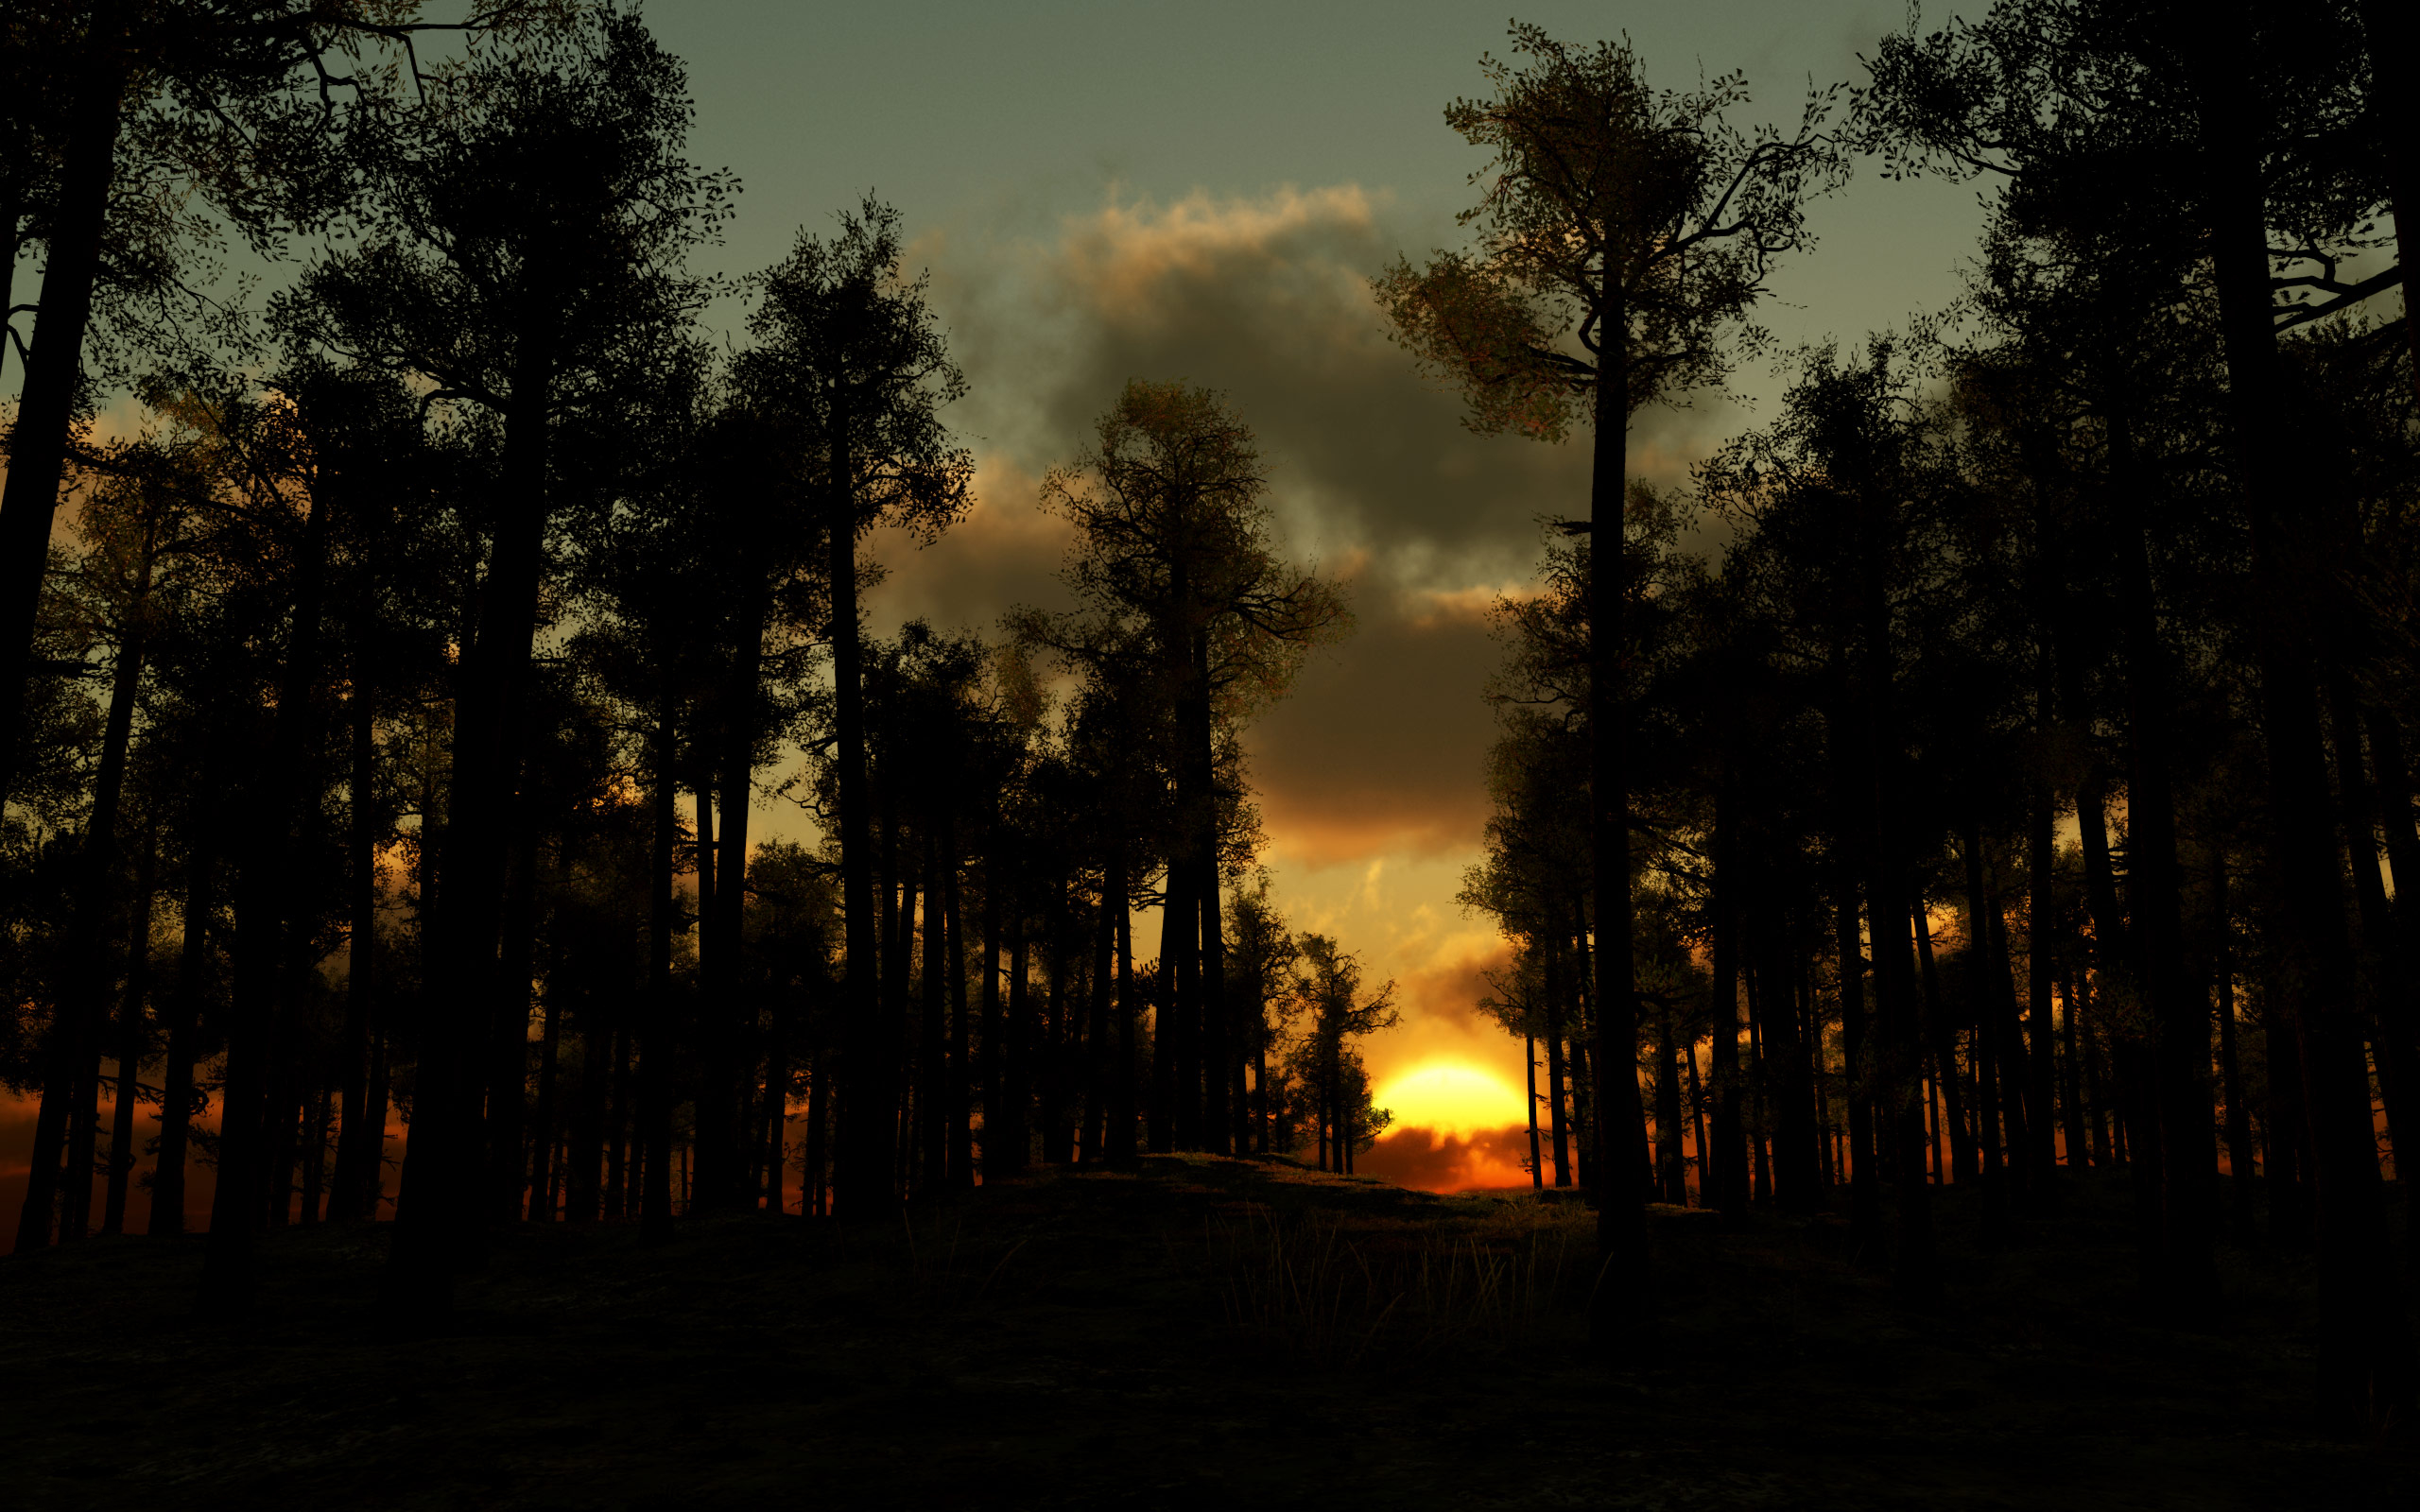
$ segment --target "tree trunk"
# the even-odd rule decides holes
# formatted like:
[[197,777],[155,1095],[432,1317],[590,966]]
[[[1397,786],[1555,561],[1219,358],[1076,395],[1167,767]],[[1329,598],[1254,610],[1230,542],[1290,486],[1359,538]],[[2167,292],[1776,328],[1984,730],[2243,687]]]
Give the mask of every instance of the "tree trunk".
[[[922,1142],[922,1180],[926,1191],[941,1191],[950,1186],[949,1062],[945,1012],[947,931],[943,919],[946,889],[942,879],[948,860],[942,853],[938,830],[929,826],[924,851],[923,957],[917,1106]],[[945,801],[955,795],[940,795]]]
[[961,870],[954,811],[944,810],[944,921],[948,934],[948,967],[951,1010],[949,1070],[946,1094],[949,1126],[949,1169],[953,1188],[971,1189],[975,1171],[970,1092],[974,1074],[972,1031],[966,988],[967,969],[960,883]]
[[674,1033],[671,962],[675,912],[673,872],[677,834],[675,738],[669,691],[659,709],[653,753],[652,833],[646,988],[642,997],[644,1019],[636,1047],[639,1056],[636,1119],[631,1134],[631,1151],[640,1168],[634,1183],[626,1176],[625,1201],[632,1184],[636,1184],[642,1232],[658,1241],[668,1235],[673,1215],[671,1173]]
[[1028,1116],[1032,1104],[1031,1054],[1032,1040],[1029,985],[1029,943],[1022,908],[1011,910],[1005,921],[1009,960],[1003,1102],[999,1111],[999,1169],[1006,1175],[1021,1175],[1028,1164],[1030,1138]]
[[1957,1054],[1956,1030],[1939,979],[1926,900],[1920,888],[1914,893],[1911,913],[1925,1003],[1932,1040],[1936,1073],[1941,1088],[1948,1126],[1952,1178],[1959,1182],[1978,1180],[1979,1169]]
[[484,1231],[479,1157],[478,1055],[498,997],[497,959],[520,766],[521,707],[527,682],[545,559],[548,461],[558,317],[544,290],[532,288],[519,331],[501,470],[500,509],[479,597],[476,635],[465,645],[457,674],[449,826],[441,862],[446,902],[436,918],[422,1019],[413,1130],[406,1151],[385,1284],[386,1302],[407,1318],[426,1317],[449,1308],[455,1269]]
[[149,1040],[145,1006],[149,993],[151,917],[156,875],[157,824],[147,820],[139,860],[129,931],[128,969],[122,1003],[117,1051],[117,1076],[102,1234],[122,1234],[131,1172],[135,1162],[134,1125],[139,1089],[139,1069]]
[[1166,1153],[1177,1148],[1184,1133],[1178,1117],[1185,1074],[1186,1009],[1193,1003],[1189,974],[1180,963],[1195,956],[1195,930],[1199,911],[1191,896],[1192,872],[1174,856],[1169,859],[1163,905],[1163,936],[1155,984],[1157,1003],[1148,1148],[1153,1153]]
[[1083,1125],[1081,1135],[1081,1159],[1088,1164],[1101,1161],[1108,1117],[1108,1081],[1112,1066],[1109,1023],[1115,928],[1111,907],[1115,891],[1105,865],[1093,938],[1093,961],[1087,1000]]
[[[3,802],[13,790],[18,755],[25,739],[25,687],[53,524],[62,484],[80,381],[80,362],[100,266],[130,60],[123,40],[131,8],[123,0],[94,6],[59,168],[59,191],[46,240],[43,275],[35,328],[18,397],[5,481],[0,483],[0,796]],[[39,1238],[21,1221],[18,1253],[47,1243],[48,1209],[43,1209]],[[50,1180],[37,1149],[35,1183],[47,1187]]]
[[1713,1151],[1702,1165],[1702,1194],[1706,1203],[1735,1221],[1746,1211],[1748,1194],[1745,1135],[1741,1120],[1738,1029],[1741,868],[1737,794],[1726,764],[1716,792],[1712,899],[1713,922],[1710,1074],[1714,1089]]
[[2319,732],[2310,626],[2321,619],[2327,587],[2307,558],[2318,537],[2295,505],[2304,494],[2285,439],[2293,433],[2291,394],[2280,369],[2273,311],[2263,163],[2247,100],[2256,97],[2249,9],[2238,4],[2214,16],[2196,15],[2178,38],[2200,97],[2204,209],[2228,373],[2227,398],[2252,537],[2252,591],[2278,906],[2274,922],[2281,994],[2264,1012],[2282,1009],[2299,1038],[2318,1193],[2320,1316],[2315,1337],[2317,1395],[2323,1418],[2346,1423],[2394,1420],[2412,1396],[2411,1341],[2389,1253],[2359,1016],[2346,967],[2350,955]]
[[1773,1103],[1772,1164],[1777,1203],[1784,1211],[1800,1215],[1812,1214],[1821,1205],[1820,1160],[1812,1098],[1812,1068],[1796,1002],[1796,972],[1791,967],[1787,919],[1777,895],[1766,905],[1760,924],[1752,917],[1751,931],[1758,937],[1761,968],[1770,982],[1764,992],[1767,1053],[1775,1074],[1768,1079]]
[[517,833],[511,850],[500,946],[489,1101],[489,1190],[497,1221],[519,1222],[525,1213],[525,1179],[530,1167],[527,1156],[528,1035],[535,958],[537,843],[526,800],[515,801],[513,822]]
[[878,1217],[893,1211],[897,1198],[890,1177],[896,1135],[890,1091],[895,1070],[884,1071],[889,1041],[878,993],[878,929],[874,897],[856,548],[859,527],[850,421],[844,407],[836,404],[829,434],[831,487],[825,524],[828,541],[838,824],[846,969],[838,1003],[842,1034],[838,1145],[831,1182],[835,1215]]
[[1847,1105],[1852,1243],[1858,1255],[1876,1254],[1883,1237],[1880,1194],[1876,1178],[1873,1090],[1876,1083],[1873,1050],[1868,1045],[1864,980],[1866,964],[1861,945],[1861,904],[1855,854],[1859,848],[1855,763],[1846,713],[1837,708],[1827,716],[1834,793],[1834,833],[1839,850],[1832,878],[1835,953],[1844,1059],[1843,1095]]
[[2210,1034],[2206,998],[2194,985],[2185,960],[2165,647],[2159,637],[2148,537],[2138,507],[2142,492],[2129,417],[2115,407],[2108,425],[2128,703],[2129,916],[2138,980],[2150,1008],[2155,1047],[2162,1158],[2163,1270],[2153,1297],[2182,1315],[2195,1315],[2216,1299],[2216,1154],[2209,1083]]
[[[543,1018],[540,1060],[531,1144],[532,1160],[528,1175],[532,1221],[554,1223],[558,1217],[561,1177],[560,1063],[563,1005],[562,932],[559,919],[548,931],[549,960],[540,1004]],[[564,865],[559,855],[555,868],[559,881]]]
[[[47,1072],[36,1128],[28,1185],[16,1242],[21,1254],[48,1246],[54,1207],[60,1207],[61,1239],[83,1238],[88,1224],[97,1121],[98,1063],[107,1033],[111,953],[107,948],[112,900],[117,881],[116,828],[130,753],[132,717],[147,660],[143,623],[152,575],[156,523],[147,526],[146,539],[112,670],[111,697],[85,836],[78,858],[65,991],[60,995],[46,1045]],[[0,517],[0,590],[7,586],[8,523]],[[27,404],[22,404],[14,438],[26,436]],[[62,1142],[65,1145],[66,1176],[63,1194],[58,1186]],[[0,754],[0,764],[14,760],[12,747]],[[22,454],[12,454],[10,482]],[[9,773],[0,765],[0,782]]]
[[986,868],[982,918],[981,1070],[983,1113],[982,1171],[986,1182],[1011,1172],[1003,1139],[1006,1099],[1005,1077],[1006,1027],[1003,1021],[1000,988],[1000,954],[1004,894],[1008,885],[1002,854],[1003,835],[994,828]]
[[[2370,101],[2384,156],[2399,254],[2401,228],[2420,223],[2420,93],[2411,88],[2411,63],[2420,42],[2415,36],[2411,7],[2391,0],[2362,0],[2360,9],[2370,63]],[[2420,387],[2420,323],[2407,317],[2403,323],[2415,387]]]
[[[195,828],[187,834],[186,883],[182,913],[179,968],[168,1017],[158,1154],[153,1170],[148,1232],[156,1238],[184,1232],[187,1160],[194,1085],[195,1037],[208,960],[207,919],[210,903],[210,878],[217,835],[215,811],[195,802],[189,821]],[[206,750],[197,794],[213,790],[216,773]]]
[[578,1077],[573,1094],[565,1157],[563,1220],[568,1223],[593,1222],[603,1214],[600,1171],[604,1161],[614,1033],[597,998],[593,993],[583,998],[579,1027],[580,1045]]
[[1117,1061],[1114,1074],[1107,1147],[1110,1161],[1122,1169],[1136,1164],[1135,1138],[1138,1125],[1137,1084],[1143,1072],[1139,1064],[1139,1006],[1133,976],[1129,865],[1122,833],[1113,855],[1113,872],[1115,900],[1113,912],[1116,932],[1117,1007]]
[[[332,1202],[332,1217],[365,1220],[373,1216],[372,1197],[383,1151],[383,1130],[370,1125],[370,1068],[378,894],[374,706],[357,648],[348,714],[350,750],[349,954],[341,1061],[341,1119]],[[355,622],[356,644],[364,627]]]
[[1628,559],[1626,546],[1630,318],[1617,280],[1609,274],[1603,282],[1594,412],[1591,490],[1592,568],[1589,578],[1590,659],[1586,711],[1590,742],[1589,826],[1591,852],[1595,981],[1593,993],[1598,1243],[1604,1272],[1591,1297],[1590,1336],[1599,1348],[1616,1349],[1632,1336],[1651,1297],[1645,1281],[1646,1241],[1643,1197],[1630,1152],[1638,1149],[1645,1126],[1636,1077],[1635,990],[1629,833],[1629,736],[1622,673],[1627,657]]
[[1555,1187],[1562,1188],[1572,1185],[1569,1137],[1565,1108],[1566,1068],[1564,1051],[1567,1031],[1560,942],[1550,935],[1541,938],[1540,947],[1544,952],[1543,979],[1547,1002],[1547,1096]]
[[2006,1243],[2014,1173],[2008,1154],[2014,1144],[2013,1130],[2004,1143],[2002,1115],[2009,1103],[2005,1094],[2011,1083],[2003,1073],[2003,1047],[1991,1004],[1996,983],[1990,965],[1990,905],[1986,890],[1979,822],[1970,816],[1961,837],[1963,865],[1967,923],[1966,963],[1983,1206],[1983,1229],[1987,1245]]
[[1525,1060],[1529,1113],[1528,1117],[1529,1162],[1534,1189],[1543,1189],[1544,1181],[1540,1135],[1537,1118],[1538,1104],[1536,1042],[1533,1036],[1525,1035]]

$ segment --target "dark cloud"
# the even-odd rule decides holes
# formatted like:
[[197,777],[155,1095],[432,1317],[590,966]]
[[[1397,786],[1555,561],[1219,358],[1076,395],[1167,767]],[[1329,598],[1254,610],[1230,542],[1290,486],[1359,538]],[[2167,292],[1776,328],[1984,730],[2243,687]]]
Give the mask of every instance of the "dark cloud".
[[1517,1125],[1461,1136],[1416,1126],[1391,1129],[1354,1161],[1357,1173],[1377,1177],[1400,1186],[1432,1192],[1457,1192],[1529,1185],[1530,1177],[1522,1163],[1530,1157],[1526,1125]]
[[[1584,440],[1553,446],[1473,435],[1462,426],[1461,401],[1426,381],[1386,335],[1367,282],[1406,246],[1384,220],[1384,202],[1353,186],[1229,200],[1198,195],[1169,206],[1115,204],[1066,222],[1057,241],[1003,246],[936,239],[919,249],[935,264],[935,290],[978,392],[967,408],[972,426],[1035,470],[1078,449],[1095,419],[1129,378],[1182,379],[1221,389],[1260,437],[1283,515],[1301,545],[1328,557],[1367,552],[1379,575],[1406,587],[1451,588],[1527,576],[1536,558],[1539,516],[1584,511],[1590,463]],[[1642,415],[1634,438],[1634,471],[1675,482],[1717,414],[1711,409]]]
[[1269,824],[1289,853],[1318,866],[1395,848],[1428,853],[1478,845],[1487,811],[1483,761],[1495,727],[1479,693],[1502,653],[1467,602],[1432,603],[1425,615],[1400,594],[1366,593],[1354,636],[1314,656],[1288,699],[1266,712],[1251,730],[1252,770]]

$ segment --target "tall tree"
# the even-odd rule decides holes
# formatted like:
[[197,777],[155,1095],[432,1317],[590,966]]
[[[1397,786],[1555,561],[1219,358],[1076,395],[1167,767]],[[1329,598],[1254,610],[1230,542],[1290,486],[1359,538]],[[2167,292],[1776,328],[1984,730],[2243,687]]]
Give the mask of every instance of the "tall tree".
[[821,480],[834,686],[833,713],[845,956],[839,1140],[833,1182],[834,1212],[853,1216],[886,1211],[897,1199],[894,1057],[898,1027],[888,1021],[879,989],[879,947],[859,602],[859,541],[878,524],[892,523],[931,540],[959,517],[971,504],[972,455],[952,444],[938,411],[966,390],[926,300],[926,280],[904,275],[898,212],[869,196],[829,241],[803,232],[788,257],[762,275],[762,301],[749,327],[758,345],[742,365],[742,389],[813,441],[814,455],[803,471]]
[[[1810,244],[1802,208],[1808,196],[1840,181],[1845,160],[1820,130],[1831,95],[1811,97],[1794,133],[1740,132],[1726,117],[1748,94],[1739,75],[1721,76],[1696,92],[1653,91],[1628,43],[1576,48],[1517,23],[1511,35],[1519,64],[1481,60],[1495,96],[1448,106],[1447,124],[1494,157],[1474,178],[1485,194],[1460,220],[1481,229],[1471,253],[1440,253],[1423,269],[1399,261],[1374,286],[1401,343],[1470,401],[1472,428],[1560,441],[1580,420],[1594,438],[1588,527],[1619,536],[1627,489],[1629,423],[1641,404],[1718,381],[1731,358],[1725,335],[1740,334],[1777,257]],[[1588,701],[1597,1028],[1595,1057],[1604,1168],[1627,1168],[1613,1153],[1644,1126],[1635,1078],[1617,1073],[1635,1062],[1635,1007],[1631,952],[1628,722],[1619,702],[1628,581],[1620,570],[1596,574]],[[1642,1263],[1644,1187],[1608,1190],[1599,1202],[1599,1246],[1624,1276],[1599,1289],[1605,1303],[1591,1327],[1608,1344],[1627,1331],[1617,1310],[1648,1295],[1628,1269]],[[1627,564],[1616,541],[1605,559]]]

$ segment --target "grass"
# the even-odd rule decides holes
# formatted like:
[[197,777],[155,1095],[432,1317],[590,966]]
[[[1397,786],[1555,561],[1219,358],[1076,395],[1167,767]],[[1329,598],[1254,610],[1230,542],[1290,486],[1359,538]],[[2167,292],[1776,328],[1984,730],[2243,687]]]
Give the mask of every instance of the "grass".
[[1923,1313],[1897,1306],[1885,1278],[1855,1263],[1839,1223],[1758,1217],[1733,1232],[1703,1214],[1655,1210],[1652,1327],[1639,1355],[1609,1364],[1589,1355],[1580,1325],[1596,1275],[1592,1213],[1524,1194],[1444,1198],[1265,1163],[1178,1156],[1132,1174],[1056,1173],[912,1210],[896,1225],[859,1228],[786,1219],[694,1222],[652,1247],[625,1227],[523,1228],[503,1238],[441,1336],[399,1339],[374,1303],[382,1230],[285,1230],[264,1245],[263,1307],[241,1326],[190,1315],[199,1243],[116,1239],[0,1263],[0,1505],[13,1509],[299,1505],[428,1509],[870,1507],[2357,1508],[2411,1506],[2420,1481],[2409,1445],[2329,1437],[2308,1420],[2308,1263],[2230,1249],[2223,1315],[2178,1329],[2136,1310],[2121,1185],[2087,1178],[2005,1250],[1983,1250],[1962,1192],[1942,1194],[1946,1297]]

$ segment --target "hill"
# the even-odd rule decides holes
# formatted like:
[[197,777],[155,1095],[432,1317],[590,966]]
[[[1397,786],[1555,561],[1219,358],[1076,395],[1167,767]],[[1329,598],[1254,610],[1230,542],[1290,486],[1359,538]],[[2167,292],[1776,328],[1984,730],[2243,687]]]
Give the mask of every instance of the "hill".
[[189,1315],[199,1241],[96,1240],[0,1264],[0,1456],[14,1508],[215,1507],[509,1508],[936,1507],[2342,1508],[2409,1504],[2416,1480],[2410,1448],[2325,1438],[2308,1423],[2306,1266],[2231,1253],[2228,1318],[2205,1328],[2158,1327],[2136,1315],[2123,1257],[2123,1186],[2088,1179],[2005,1254],[1980,1253],[1956,1189],[1944,1204],[1950,1295],[1936,1311],[1904,1312],[1831,1221],[1755,1220],[1732,1232],[1708,1213],[1656,1211],[1660,1317],[1647,1356],[1609,1367],[1590,1358],[1580,1320],[1594,1271],[1588,1210],[1522,1193],[1443,1197],[1266,1163],[1178,1156],[1128,1175],[1062,1172],[980,1191],[871,1230],[791,1218],[688,1223],[657,1246],[625,1228],[524,1228],[502,1237],[441,1335],[399,1338],[374,1302],[384,1229],[286,1229],[267,1241],[263,1309],[240,1328]]

